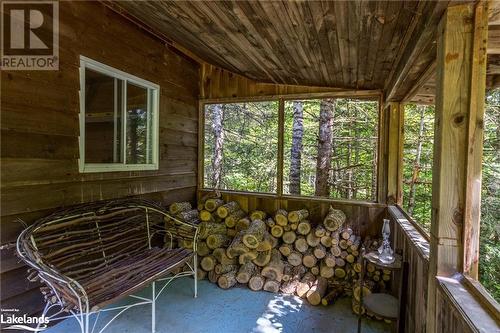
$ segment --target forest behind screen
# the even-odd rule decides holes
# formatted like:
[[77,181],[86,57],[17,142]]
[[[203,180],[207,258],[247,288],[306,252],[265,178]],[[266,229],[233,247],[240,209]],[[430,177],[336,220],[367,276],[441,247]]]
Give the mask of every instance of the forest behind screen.
[[[378,125],[378,103],[373,101],[346,99],[312,99],[285,101],[284,128],[283,194],[375,201],[376,190]],[[278,101],[205,105],[204,187],[255,192],[277,193],[278,135]],[[486,101],[482,187],[482,204],[480,252],[480,281],[496,299],[500,300],[500,227],[499,223],[500,209],[500,89],[488,93]],[[432,178],[434,123],[434,106],[407,104],[405,108],[403,160],[403,207],[427,234],[430,229],[432,206]]]

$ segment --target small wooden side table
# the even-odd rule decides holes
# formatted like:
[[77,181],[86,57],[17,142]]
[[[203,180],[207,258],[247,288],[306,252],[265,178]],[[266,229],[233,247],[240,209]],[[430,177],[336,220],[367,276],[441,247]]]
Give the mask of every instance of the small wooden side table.
[[[404,299],[407,277],[407,265],[402,260],[401,255],[395,254],[395,261],[388,264],[380,261],[378,252],[374,251],[367,253],[362,249],[362,268],[359,281],[360,289],[360,306],[362,306],[367,310],[379,317],[393,321],[397,321],[397,332],[404,332]],[[363,287],[367,263],[371,264],[382,269],[389,270],[394,272],[398,271],[400,276],[399,290],[397,298],[390,294],[386,293],[373,293],[364,297]],[[358,316],[358,333],[361,333],[361,327],[363,311],[360,310]]]

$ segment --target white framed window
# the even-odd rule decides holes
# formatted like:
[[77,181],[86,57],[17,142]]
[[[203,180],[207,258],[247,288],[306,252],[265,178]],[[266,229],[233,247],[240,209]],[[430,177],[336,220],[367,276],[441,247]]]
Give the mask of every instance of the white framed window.
[[80,127],[79,148],[80,152],[79,167],[81,173],[95,172],[158,170],[159,100],[160,87],[155,84],[86,57],[80,56]]

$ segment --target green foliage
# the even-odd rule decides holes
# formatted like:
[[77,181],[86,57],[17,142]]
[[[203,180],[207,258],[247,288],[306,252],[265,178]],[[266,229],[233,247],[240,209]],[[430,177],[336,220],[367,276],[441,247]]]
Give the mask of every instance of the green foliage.
[[[405,105],[404,124],[403,168],[403,206],[406,211],[413,211],[412,216],[428,233],[430,229],[432,206],[431,208],[432,190],[432,175],[434,130],[434,106],[418,106],[414,104],[409,104]],[[409,200],[412,183],[412,178],[418,167],[418,177],[413,183],[415,192],[413,209]],[[417,152],[420,141],[421,143],[421,153],[419,162],[417,167],[416,162]],[[421,121],[423,121],[423,136],[419,136]],[[423,119],[420,115],[423,107]]]
[[[363,200],[375,200],[376,182],[376,156],[378,132],[378,102],[372,101],[345,99],[336,99],[334,108],[333,125],[332,162],[330,176],[331,189],[330,198],[349,198]],[[303,124],[304,128],[301,173],[301,195],[311,196],[315,195],[316,166],[317,162],[320,106],[321,100],[316,99],[302,101],[304,111]],[[285,101],[284,165],[284,192],[289,194],[290,153],[292,142],[293,108],[293,101]]]
[[[252,102],[250,103],[241,103],[223,104],[223,130],[224,136],[223,149],[221,189],[263,192],[276,192],[278,123],[278,102]],[[209,106],[205,106],[204,182],[205,187],[213,187],[211,181],[213,172],[212,163],[214,152],[214,135],[212,130],[213,120]]]

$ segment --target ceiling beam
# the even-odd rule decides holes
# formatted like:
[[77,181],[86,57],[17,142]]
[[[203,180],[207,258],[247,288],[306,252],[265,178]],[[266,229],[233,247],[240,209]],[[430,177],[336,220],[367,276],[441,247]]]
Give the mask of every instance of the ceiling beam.
[[409,73],[414,67],[415,62],[418,61],[423,50],[431,43],[435,41],[437,23],[439,22],[449,3],[448,1],[430,1],[420,14],[421,20],[413,32],[411,37],[398,62],[393,68],[385,85],[386,97],[387,101],[395,100],[396,97],[407,95],[407,91],[413,87],[408,87],[405,81]]

